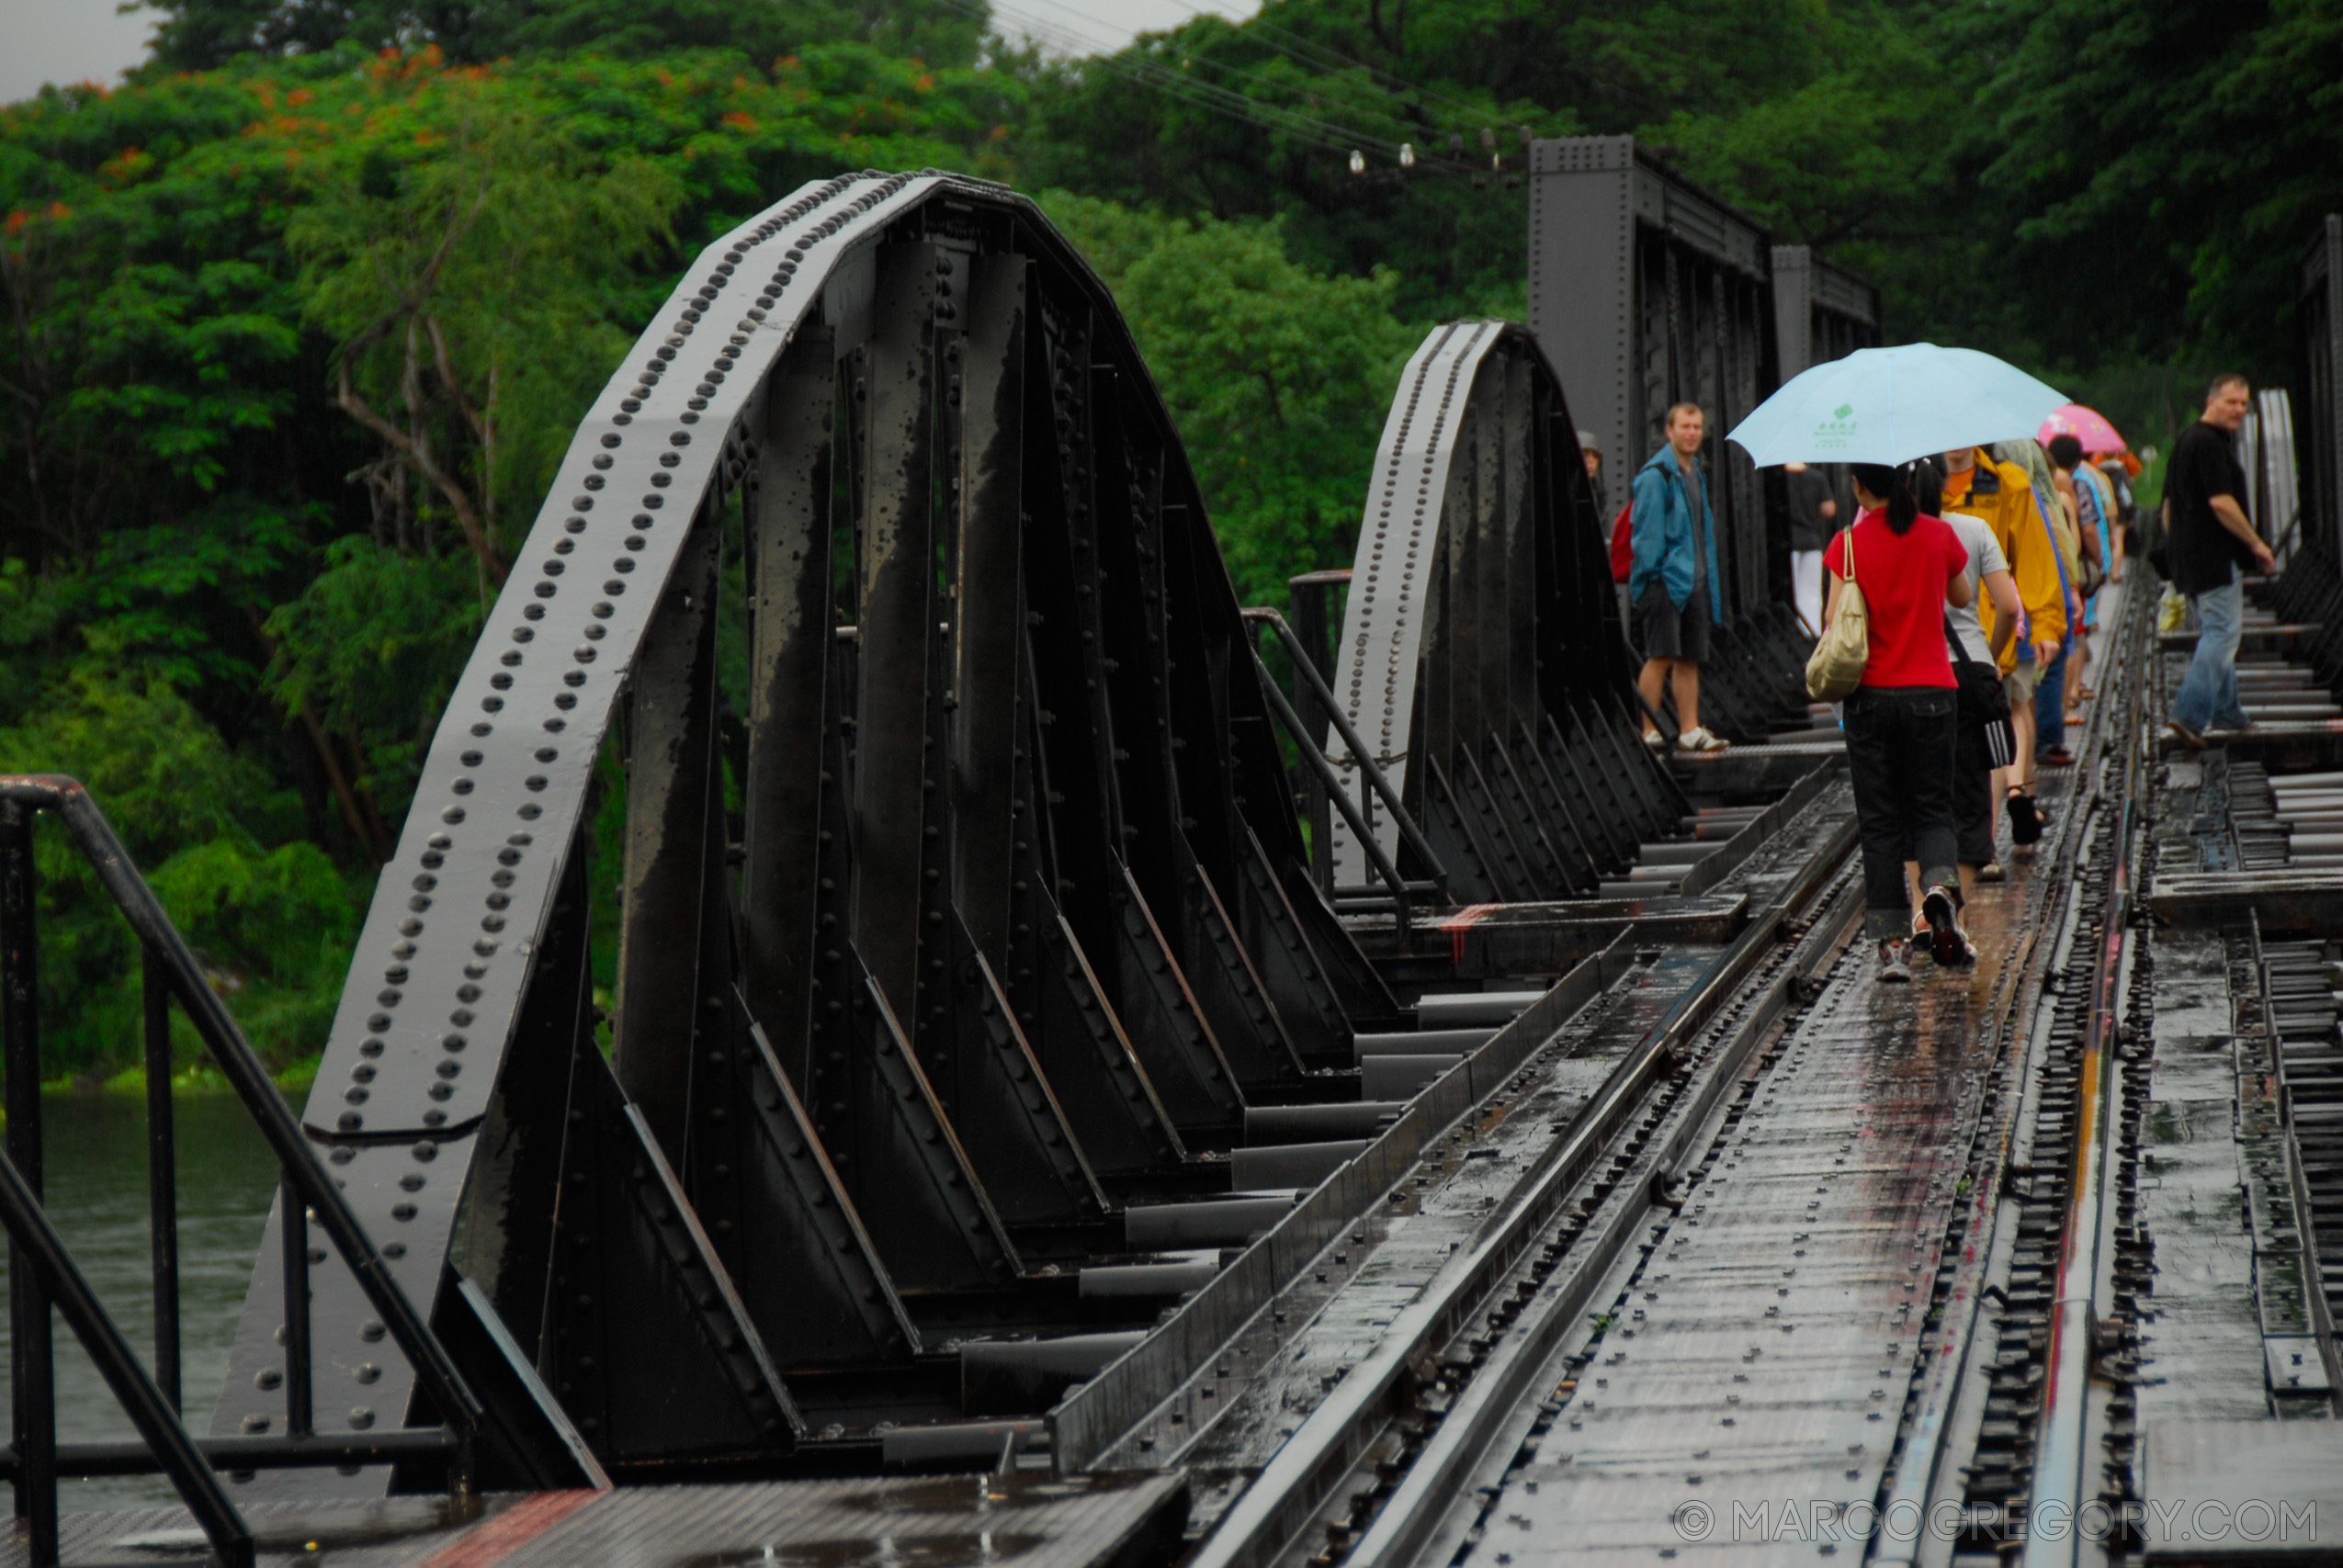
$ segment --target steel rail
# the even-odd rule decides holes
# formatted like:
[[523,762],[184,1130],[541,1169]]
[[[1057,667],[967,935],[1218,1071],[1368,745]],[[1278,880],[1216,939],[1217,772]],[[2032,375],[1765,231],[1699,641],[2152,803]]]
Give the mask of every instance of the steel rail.
[[1136,1427],[1213,1359],[1344,1233],[1418,1167],[1436,1140],[1508,1084],[1536,1053],[1624,971],[1617,956],[1632,936],[1631,925],[1602,950],[1587,957],[1495,1036],[1420,1090],[1394,1123],[1330,1176],[1146,1338],[1068,1396],[1049,1416],[1053,1461],[1063,1473],[1103,1464]]
[[2296,1128],[2293,1088],[2288,1077],[2282,1040],[2274,1013],[2267,960],[2258,912],[2247,911],[2263,1035],[2278,1099],[2288,1182],[2302,1256],[2307,1308],[2315,1338],[2328,1384],[2327,1403],[2330,1415],[2343,1417],[2343,1355],[2338,1355],[2334,1318],[2326,1285],[2312,1214],[2312,1200]]
[[2112,842],[2106,909],[2092,978],[2077,1104],[2077,1122],[2067,1213],[2053,1308],[2030,1523],[2022,1553],[2025,1568],[2063,1568],[2076,1562],[2082,1533],[2077,1529],[2047,1530],[2039,1527],[2054,1516],[2071,1526],[2088,1485],[2084,1475],[2088,1392],[2094,1353],[2103,1206],[2112,1190],[2114,1074],[2109,1070],[2111,1033],[2106,1006],[2129,939],[2121,916],[2129,896],[2126,845],[2134,809],[2127,801],[2107,828]]
[[[1987,1017],[2003,1027],[2012,1057],[2000,1108],[1976,1146],[1992,1148],[1994,1157],[1982,1162],[1970,1208],[1972,1229],[1984,1223],[1958,1251],[1954,1275],[1943,1299],[1959,1306],[1958,1321],[1941,1329],[1939,1345],[1919,1386],[1918,1404],[1904,1431],[1904,1452],[1914,1457],[1900,1464],[1879,1508],[1882,1519],[1930,1517],[1960,1483],[1948,1463],[1955,1439],[1981,1416],[1982,1397],[1972,1399],[1976,1328],[1983,1315],[1982,1290],[2005,1258],[2015,1225],[2002,1217],[2012,1147],[2030,1105],[2033,1043],[2052,1023],[2053,978],[2064,966],[2080,905],[2072,896],[2074,863],[2088,836],[2089,817],[2067,809],[2045,887],[2061,897],[2056,921],[2046,932],[2038,922],[2013,954]],[[2148,604],[2135,598],[2126,605],[2123,639],[2113,651],[2117,677],[2103,683],[2103,700],[2092,716],[2077,777],[2095,777],[2107,747],[2116,742],[2107,716],[2122,711],[2122,694],[2136,682]],[[1901,1568],[1925,1561],[1920,1551],[1931,1539],[1919,1531],[1909,1540],[1884,1535],[1873,1557],[1873,1568]]]
[[[2139,747],[2129,743],[2122,753],[2114,799],[2093,802],[2107,852],[2098,944],[2085,1017],[2072,1169],[2049,1336],[2029,1524],[2022,1547],[2023,1568],[2072,1568],[2083,1542],[2077,1509],[2094,1491],[2086,1473],[2088,1390],[2095,1356],[2104,1209],[2114,1193],[2116,1074],[2112,1072],[2115,991],[2130,942],[2132,845],[2138,815]],[[2054,1531],[2040,1528],[2054,1509],[2066,1527]]]
[[[1855,843],[1851,823],[1816,848],[1800,876],[1703,969],[1578,1114],[1540,1176],[1521,1191],[1507,1213],[1484,1224],[1469,1250],[1460,1252],[1436,1280],[1396,1315],[1374,1352],[1350,1370],[1337,1389],[1285,1443],[1190,1560],[1189,1568],[1258,1568],[1273,1559],[1322,1500],[1321,1487],[1347,1470],[1340,1457],[1357,1449],[1356,1429],[1377,1417],[1409,1368],[1430,1346],[1449,1337],[1521,1257],[1528,1240],[1596,1164],[1690,1039],[1724,1007],[1776,942],[1789,915],[1812,897],[1826,872],[1844,862]],[[1641,1221],[1647,1209],[1636,1207],[1600,1246],[1608,1252]]]
[[[1670,1139],[1653,1159],[1644,1201],[1627,1203],[1602,1235],[1570,1259],[1571,1274],[1559,1289],[1540,1294],[1534,1316],[1519,1321],[1462,1391],[1346,1562],[1346,1568],[1396,1568],[1420,1562],[1470,1475],[1484,1463],[1519,1405],[1540,1385],[1568,1330],[1579,1323],[1627,1244],[1658,1208],[1672,1206],[1660,1197],[1688,1150],[1715,1135],[1714,1124],[1757,1051],[1795,1001],[1796,988],[1834,964],[1864,914],[1860,899],[1832,897],[1814,929],[1782,958],[1706,1068],[1707,1077]],[[1854,848],[1857,833],[1851,818],[1816,858],[1817,863],[1844,863]],[[1841,895],[1860,888],[1844,870],[1832,885]]]
[[[446,1428],[416,1428],[341,1438],[203,1437],[190,1438],[191,1456],[214,1470],[231,1471],[396,1462],[404,1465],[447,1466],[456,1458],[456,1443]],[[165,1469],[144,1441],[97,1440],[59,1444],[56,1456],[61,1474],[82,1477],[153,1475]],[[23,1472],[26,1461],[12,1446],[0,1446],[0,1478],[13,1479]]]

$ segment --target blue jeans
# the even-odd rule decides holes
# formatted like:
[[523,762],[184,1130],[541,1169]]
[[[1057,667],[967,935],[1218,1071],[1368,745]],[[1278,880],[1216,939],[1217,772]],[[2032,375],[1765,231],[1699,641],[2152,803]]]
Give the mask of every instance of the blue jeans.
[[2172,717],[2194,732],[2243,728],[2249,722],[2240,702],[2235,663],[2242,635],[2243,591],[2236,569],[2233,565],[2227,585],[2190,597],[2190,605],[2201,634],[2192,661],[2173,702]]
[[2036,754],[2065,745],[2065,676],[2073,642],[2071,636],[2060,647],[2059,651],[2041,676],[2035,695]]

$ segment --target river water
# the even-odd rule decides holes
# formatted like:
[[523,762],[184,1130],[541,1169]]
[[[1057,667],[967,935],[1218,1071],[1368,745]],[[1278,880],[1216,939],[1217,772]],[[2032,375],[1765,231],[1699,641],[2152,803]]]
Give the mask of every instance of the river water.
[[[276,1162],[239,1101],[230,1093],[198,1091],[175,1099],[184,1401],[193,1432],[205,1433],[226,1371],[228,1355],[277,1181]],[[144,1106],[141,1095],[109,1093],[51,1093],[43,1101],[46,1204],[51,1219],[117,1325],[152,1369],[153,1337]],[[56,1323],[59,1437],[62,1441],[136,1436],[133,1429],[62,1317]],[[67,1511],[172,1501],[176,1495],[159,1476],[67,1483],[60,1502]],[[8,1337],[7,1315],[0,1313],[0,1347]],[[0,1383],[8,1378],[8,1358],[0,1350]]]

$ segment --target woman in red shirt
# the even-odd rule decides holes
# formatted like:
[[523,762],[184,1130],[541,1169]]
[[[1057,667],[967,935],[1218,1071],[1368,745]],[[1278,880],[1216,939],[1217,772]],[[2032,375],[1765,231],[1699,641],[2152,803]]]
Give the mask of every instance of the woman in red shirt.
[[[1863,852],[1869,927],[1879,946],[1883,981],[1910,981],[1908,941],[1918,914],[1929,927],[1932,954],[1940,964],[1956,964],[1968,957],[1958,922],[1957,852],[1951,785],[1955,768],[1957,689],[1945,639],[1944,611],[1971,603],[1966,548],[1954,530],[1939,518],[1919,513],[1909,481],[1910,469],[1857,463],[1851,468],[1858,520],[1834,537],[1825,555],[1828,597],[1826,624],[1836,616],[1843,582],[1851,577],[1861,590],[1868,612],[1868,660],[1861,685],[1844,703],[1842,721]],[[1905,861],[1918,860],[1925,891],[1919,912],[1911,909]]]

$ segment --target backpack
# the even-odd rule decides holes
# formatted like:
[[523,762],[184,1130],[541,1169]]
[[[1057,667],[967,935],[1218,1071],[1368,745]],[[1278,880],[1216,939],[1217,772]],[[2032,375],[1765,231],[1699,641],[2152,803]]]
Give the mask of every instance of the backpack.
[[1634,556],[1632,517],[1634,504],[1632,499],[1622,507],[1614,517],[1611,530],[1611,565],[1614,583],[1624,584],[1628,582],[1632,574]]

